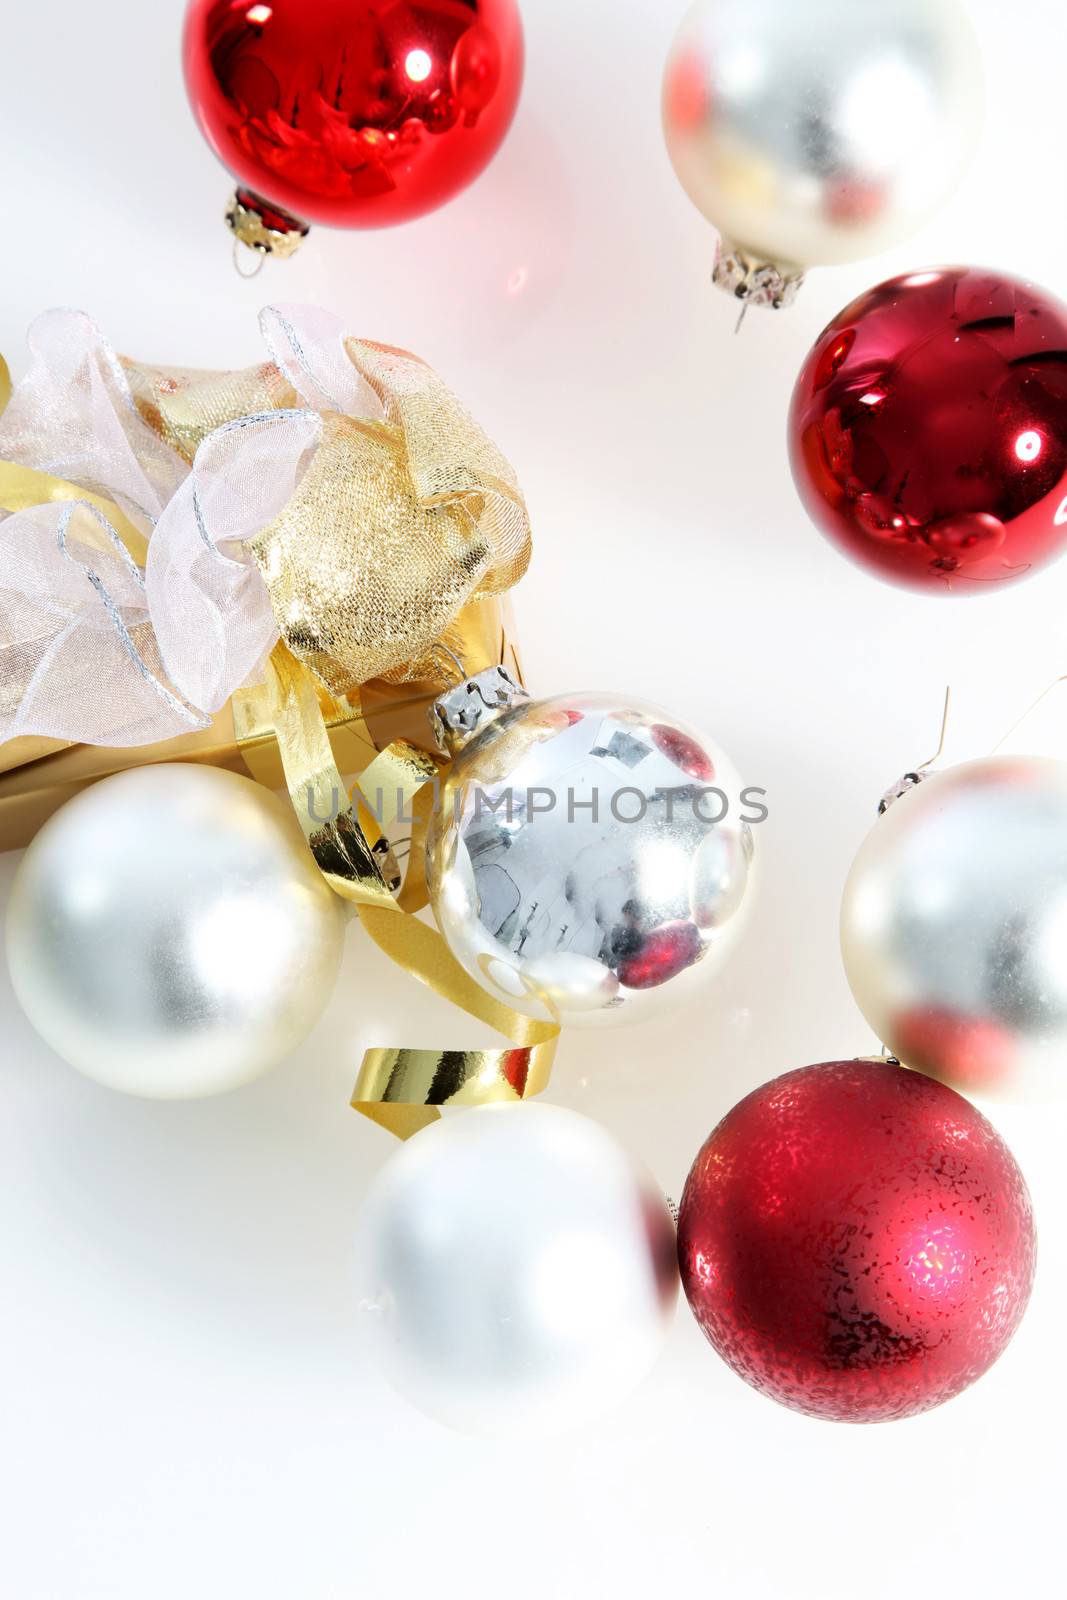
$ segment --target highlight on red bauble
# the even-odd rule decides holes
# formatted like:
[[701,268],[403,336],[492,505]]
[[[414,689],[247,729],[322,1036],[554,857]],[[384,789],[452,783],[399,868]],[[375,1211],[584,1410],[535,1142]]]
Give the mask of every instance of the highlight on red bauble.
[[794,1070],[759,1088],[732,1109],[703,1145],[686,1182],[679,1218],[680,1267],[687,1298],[708,1340],[734,1371],[765,1395],[814,1418],[858,1423],[899,1419],[926,1411],[959,1394],[988,1370],[1011,1340],[1029,1300],[1035,1266],[1036,1238],[1028,1188],[1010,1151],[990,1123],[954,1089],[886,1061],[836,1061]]
[[1067,307],[1033,284],[982,269],[949,268],[903,275],[872,289],[843,310],[820,336],[804,365],[794,390],[789,426],[792,469],[801,498],[815,523],[845,553],[883,578],[932,593],[961,596],[981,594],[1037,572],[1067,544]]

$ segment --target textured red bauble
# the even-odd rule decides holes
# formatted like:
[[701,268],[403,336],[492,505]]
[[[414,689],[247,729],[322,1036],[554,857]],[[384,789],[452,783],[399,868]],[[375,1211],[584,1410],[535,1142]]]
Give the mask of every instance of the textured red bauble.
[[342,227],[377,227],[404,221],[436,208],[472,181],[491,159],[506,134],[518,102],[523,72],[523,37],[516,0],[273,0],[264,4],[236,0],[190,0],[184,27],[184,60],[187,89],[196,117],[215,153],[256,200],[269,202],[299,219]]
[[1036,1241],[1028,1189],[1013,1156],[991,1125],[969,1102],[940,1083],[892,1064],[846,1061],[805,1067],[766,1084],[736,1105],[705,1142],[687,1180],[679,1217],[680,1263],[687,1299],[710,1342],[733,1369],[756,1388],[793,1409],[827,1420],[873,1422],[918,1414],[956,1395],[983,1374],[1004,1350],[1025,1311],[1034,1273]]
[[803,367],[794,392],[789,431],[794,476],[806,507],[818,526],[850,555],[888,580],[944,594],[973,595],[1015,580],[1042,566],[1067,543],[1067,307],[1032,284],[978,269],[954,268],[902,276],[873,289],[845,308],[823,333]]

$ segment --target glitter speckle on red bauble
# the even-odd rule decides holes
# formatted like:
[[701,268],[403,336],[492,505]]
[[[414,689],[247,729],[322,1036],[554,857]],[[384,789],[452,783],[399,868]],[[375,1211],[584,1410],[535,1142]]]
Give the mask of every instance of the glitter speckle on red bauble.
[[777,1078],[740,1101],[709,1136],[687,1179],[679,1217],[680,1266],[688,1300],[709,1341],[728,1364],[757,1389],[792,1409],[831,1421],[874,1422],[913,1416],[952,1398],[986,1372],[1008,1344],[1027,1306],[1035,1266],[1036,1238],[1028,1190],[1013,1156],[989,1122],[954,1090],[905,1068],[879,1062],[843,1061],[810,1066]]
[[789,428],[793,473],[802,499],[816,525],[848,555],[883,578],[930,592],[966,597],[1017,580],[1041,568],[1067,545],[1067,307],[1035,285],[987,270],[952,268],[897,277],[869,291],[844,309],[821,335],[802,369],[794,391]]

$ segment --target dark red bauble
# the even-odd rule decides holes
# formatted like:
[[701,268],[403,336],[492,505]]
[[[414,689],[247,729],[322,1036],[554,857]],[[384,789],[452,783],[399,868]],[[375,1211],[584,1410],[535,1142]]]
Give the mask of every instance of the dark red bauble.
[[958,1394],[986,1371],[1006,1347],[1027,1305],[1035,1266],[1036,1240],[1028,1190],[1015,1160],[995,1130],[968,1101],[940,1083],[896,1065],[847,1060],[806,1067],[767,1083],[739,1103],[710,1135],[693,1165],[683,1195],[679,1223],[680,1266],[687,1298],[708,1339],[729,1365],[753,1386],[792,1409],[832,1421],[870,1422],[903,1418],[929,1409]]
[[1024,576],[1046,564],[1067,543],[1067,307],[1034,285],[979,269],[952,268],[901,276],[869,291],[840,313],[816,343],[795,386],[789,428],[793,473],[802,498],[815,523],[851,557],[891,581],[945,594],[973,595]]
[[243,0],[191,0],[186,15],[183,49],[187,90],[200,127],[220,160],[254,195],[305,221],[359,228],[393,225],[430,211],[468,185],[490,161],[508,131],[521,90],[524,54],[521,22],[515,0],[278,0],[258,5]]

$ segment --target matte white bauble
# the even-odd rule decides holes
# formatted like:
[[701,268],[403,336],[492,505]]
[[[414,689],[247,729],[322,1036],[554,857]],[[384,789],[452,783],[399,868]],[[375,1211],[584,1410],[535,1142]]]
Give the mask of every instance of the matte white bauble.
[[360,1291],[384,1371],[395,1387],[424,1413],[464,1432],[519,1437],[559,1433],[620,1403],[652,1366],[663,1344],[677,1295],[675,1228],[663,1197],[610,1134],[582,1115],[548,1105],[491,1105],[449,1116],[418,1134],[394,1154],[373,1185],[360,1218]]

